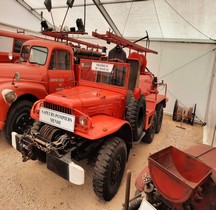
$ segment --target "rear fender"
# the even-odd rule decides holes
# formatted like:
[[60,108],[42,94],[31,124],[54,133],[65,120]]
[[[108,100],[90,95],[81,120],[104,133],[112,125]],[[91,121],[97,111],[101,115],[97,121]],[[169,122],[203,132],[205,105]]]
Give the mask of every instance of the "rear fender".
[[92,125],[92,127],[87,131],[83,129],[84,130],[77,130],[75,127],[75,131],[74,133],[90,140],[95,140],[111,135],[115,133],[116,134],[125,141],[130,148],[132,147],[132,140],[133,142],[132,135],[132,130],[130,125],[127,121],[113,117],[104,115],[98,115],[91,117]]

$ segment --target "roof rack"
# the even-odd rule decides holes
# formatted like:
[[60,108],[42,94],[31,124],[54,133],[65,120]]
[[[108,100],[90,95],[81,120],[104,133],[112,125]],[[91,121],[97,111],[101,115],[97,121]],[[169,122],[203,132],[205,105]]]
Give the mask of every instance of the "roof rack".
[[158,52],[141,46],[126,39],[110,32],[108,31],[107,30],[106,34],[100,34],[95,31],[96,32],[92,32],[92,36],[105,40],[109,43],[114,43],[123,47],[126,47],[130,49],[130,50],[132,49],[139,52],[149,53],[158,54]]

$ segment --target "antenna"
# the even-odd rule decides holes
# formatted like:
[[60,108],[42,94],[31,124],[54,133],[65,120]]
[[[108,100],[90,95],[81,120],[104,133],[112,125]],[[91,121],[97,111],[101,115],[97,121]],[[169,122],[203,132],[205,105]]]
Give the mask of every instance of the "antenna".
[[53,16],[51,11],[52,7],[52,5],[51,0],[45,0],[44,3],[45,6],[48,11],[49,12],[50,12],[53,24],[54,29],[56,29]]
[[68,13],[69,8],[72,8],[74,1],[75,0],[67,0],[67,3],[68,7],[65,15],[61,26],[60,31],[61,33],[65,20]]

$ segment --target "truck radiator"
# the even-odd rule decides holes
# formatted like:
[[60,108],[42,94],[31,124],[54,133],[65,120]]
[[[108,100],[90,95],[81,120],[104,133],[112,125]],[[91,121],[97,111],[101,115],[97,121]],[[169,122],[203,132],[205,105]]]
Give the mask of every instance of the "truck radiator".
[[72,114],[72,110],[69,108],[57,105],[52,103],[46,102],[44,102],[44,107],[49,109],[61,112],[68,114]]

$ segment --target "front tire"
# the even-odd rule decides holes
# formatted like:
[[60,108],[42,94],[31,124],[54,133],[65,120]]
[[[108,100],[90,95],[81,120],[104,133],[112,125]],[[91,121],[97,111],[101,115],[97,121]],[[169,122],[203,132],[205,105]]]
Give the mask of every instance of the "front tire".
[[125,142],[120,138],[118,137],[111,137],[106,141],[100,150],[95,164],[93,176],[93,187],[95,194],[106,201],[108,201],[112,199],[117,192],[121,182],[123,176],[126,163],[127,155],[127,150]]
[[33,123],[34,121],[30,116],[30,111],[33,104],[31,101],[26,100],[22,100],[14,103],[10,109],[8,114],[5,126],[3,130],[3,135],[4,137],[8,142],[11,146],[11,133],[14,131],[20,134],[24,133]]

